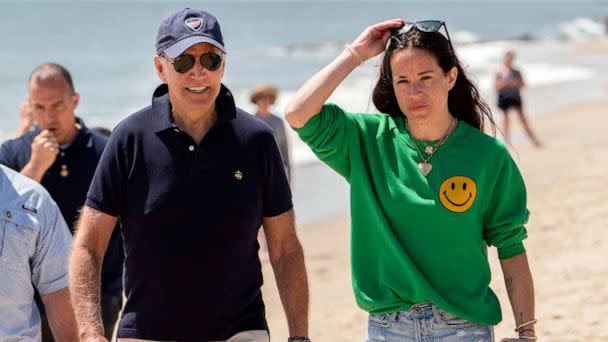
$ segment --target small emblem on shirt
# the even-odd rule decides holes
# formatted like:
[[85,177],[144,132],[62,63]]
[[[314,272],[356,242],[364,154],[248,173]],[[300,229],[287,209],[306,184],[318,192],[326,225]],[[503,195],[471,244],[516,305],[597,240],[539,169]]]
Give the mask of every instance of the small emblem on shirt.
[[186,20],[185,19],[185,23],[191,30],[196,31],[200,31],[203,25],[203,20],[202,18],[198,18],[194,17],[196,18],[190,18]]
[[26,204],[22,204],[22,209],[23,209],[30,212],[34,214],[37,214],[37,209],[34,208]]
[[64,178],[68,177],[69,173],[69,171],[66,164],[65,166],[65,164],[61,166],[60,175],[60,176]]
[[471,178],[464,176],[453,176],[444,180],[439,189],[439,197],[441,202],[445,208],[453,212],[460,213],[466,212],[473,204],[476,198],[477,187],[475,182]]
[[243,177],[243,173],[239,170],[238,170],[234,172],[234,178],[240,181]]

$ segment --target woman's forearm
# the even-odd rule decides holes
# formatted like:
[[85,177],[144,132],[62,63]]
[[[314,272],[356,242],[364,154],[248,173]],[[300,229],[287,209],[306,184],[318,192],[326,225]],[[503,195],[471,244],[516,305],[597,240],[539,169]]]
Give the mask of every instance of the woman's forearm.
[[366,60],[384,52],[392,30],[399,28],[404,25],[404,20],[397,18],[378,23],[368,27],[359,35],[351,45],[346,46],[344,50],[328,65],[306,82],[298,91],[286,108],[285,117],[288,123],[295,128],[299,128],[305,125],[308,120],[319,112],[325,102],[337,87],[355,68]]
[[319,112],[325,102],[337,87],[361,62],[357,57],[345,48],[333,61],[307,81],[297,92],[286,108],[285,117],[290,126],[297,128],[304,126],[309,119]]
[[[503,272],[505,283],[515,320],[516,327],[534,320],[535,310],[534,289],[532,277],[528,262],[526,253],[525,253],[506,259],[501,260],[501,265]],[[522,335],[530,336],[534,336],[534,324],[532,323],[521,328]]]

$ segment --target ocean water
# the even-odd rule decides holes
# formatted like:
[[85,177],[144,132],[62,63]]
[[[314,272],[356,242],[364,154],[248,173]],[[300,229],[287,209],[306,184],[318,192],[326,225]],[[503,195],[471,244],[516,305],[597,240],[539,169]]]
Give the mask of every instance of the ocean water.
[[[217,16],[221,25],[228,53],[227,67],[224,82],[235,94],[238,105],[247,110],[253,109],[248,100],[249,90],[258,82],[275,84],[282,92],[274,108],[279,115],[298,87],[333,58],[368,25],[388,18],[401,17],[407,20],[440,19],[446,21],[457,52],[464,61],[487,101],[495,103],[491,87],[493,75],[506,49],[516,49],[516,64],[522,69],[528,85],[525,95],[527,108],[531,115],[538,115],[565,104],[604,97],[608,66],[604,59],[572,56],[567,52],[573,41],[589,39],[604,34],[603,18],[608,15],[608,1],[436,1],[423,2],[417,1],[204,1],[0,1],[0,29],[2,33],[0,55],[0,140],[9,137],[17,124],[18,108],[26,95],[26,78],[35,66],[46,61],[59,62],[71,71],[82,100],[77,112],[89,126],[113,127],[129,114],[149,104],[152,90],[159,84],[152,63],[156,31],[159,23],[171,13],[184,7],[206,8]],[[345,211],[348,197],[346,183],[317,161],[307,148],[292,133],[293,160],[296,165],[294,195],[300,223]],[[377,72],[378,60],[371,60],[354,72],[330,99],[352,111],[374,111],[370,96]],[[320,201],[316,190],[331,188]]]

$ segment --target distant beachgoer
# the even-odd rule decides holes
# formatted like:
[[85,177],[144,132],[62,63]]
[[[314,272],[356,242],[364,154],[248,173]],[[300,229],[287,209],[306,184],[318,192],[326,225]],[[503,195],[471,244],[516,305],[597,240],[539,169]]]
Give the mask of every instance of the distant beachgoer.
[[257,106],[256,116],[267,124],[273,129],[273,133],[283,160],[283,164],[288,180],[291,180],[291,169],[287,136],[285,126],[282,119],[270,112],[270,107],[274,104],[278,94],[278,90],[270,85],[260,84],[254,88],[250,97],[251,102]]
[[510,123],[509,114],[510,110],[515,110],[521,123],[530,139],[535,147],[542,147],[541,143],[533,132],[524,113],[521,93],[521,89],[526,86],[520,71],[513,68],[513,61],[516,55],[512,50],[505,53],[503,60],[503,65],[500,70],[496,73],[495,82],[495,88],[498,94],[498,106],[503,113],[504,119],[502,130],[508,142],[510,138]]
[[[495,129],[490,111],[466,73],[451,44],[445,23],[441,21],[404,22],[400,19],[393,19],[369,27],[334,60],[302,86],[286,108],[286,119],[319,158],[343,176],[350,184],[351,214],[351,247],[352,283],[358,305],[369,313],[367,341],[489,342],[494,340],[493,326],[501,322],[501,309],[497,296],[489,287],[491,275],[487,255],[488,245],[496,246],[520,337],[513,341],[534,341],[534,294],[531,274],[522,240],[528,235],[525,227],[529,214],[526,205],[526,189],[520,173],[504,144],[482,131],[488,122]],[[383,52],[379,77],[373,93],[373,101],[380,114],[350,113],[336,105],[324,103],[338,86],[359,64]]]
[[[31,115],[35,124],[34,128],[25,129],[21,136],[3,143],[0,147],[0,163],[5,165],[38,182],[46,189],[57,203],[66,222],[73,234],[79,210],[84,204],[93,175],[107,141],[106,137],[87,127],[82,119],[76,116],[75,112],[81,96],[75,91],[72,78],[68,70],[62,66],[54,63],[45,63],[38,66],[31,72],[28,82],[28,95],[27,104],[21,105],[22,119]],[[109,337],[117,320],[122,304],[122,268],[124,257],[121,237],[118,229],[110,239],[102,266],[101,308],[103,322]],[[51,342],[53,339],[42,303],[37,297],[42,319],[42,342]]]
[[119,218],[125,240],[125,287],[126,301],[117,332],[118,341],[189,341],[266,342],[270,340],[261,288],[263,280],[256,233],[263,227],[278,289],[284,308],[291,341],[308,342],[308,284],[302,248],[296,234],[291,192],[271,129],[251,115],[236,107],[233,94],[222,82],[225,70],[226,50],[218,21],[210,12],[187,8],[169,16],[159,26],[156,42],[155,71],[162,83],[153,93],[151,105],[127,117],[113,130],[94,177],[79,223],[70,265],[70,281],[75,287],[72,298],[82,341],[105,341],[97,308],[99,301],[99,265],[115,223]]

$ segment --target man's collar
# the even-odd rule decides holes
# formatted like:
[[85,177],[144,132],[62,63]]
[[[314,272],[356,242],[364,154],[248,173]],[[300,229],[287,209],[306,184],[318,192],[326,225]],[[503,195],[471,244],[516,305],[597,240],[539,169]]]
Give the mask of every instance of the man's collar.
[[[153,94],[152,105],[152,126],[155,132],[159,132],[174,127],[171,118],[172,107],[169,98],[167,84],[162,84],[156,88]],[[236,117],[236,108],[234,98],[229,89],[222,83],[220,91],[216,99],[216,107],[218,114],[218,120],[216,125],[219,125],[228,122]]]
[[70,145],[70,147],[79,147],[77,148],[90,147],[91,145],[91,135],[90,131],[85,125],[82,119],[78,117],[76,117],[76,124],[81,127],[80,128],[76,136]]

